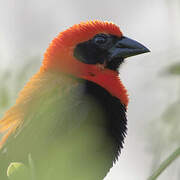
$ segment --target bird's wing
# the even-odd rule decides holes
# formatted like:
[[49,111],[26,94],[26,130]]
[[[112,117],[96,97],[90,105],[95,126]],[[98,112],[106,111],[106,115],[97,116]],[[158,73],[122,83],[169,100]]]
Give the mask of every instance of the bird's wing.
[[[103,115],[97,105],[96,102],[89,97],[84,95],[84,87],[83,83],[79,83],[75,80],[69,80],[62,82],[66,80],[56,80],[54,74],[50,81],[48,76],[48,82],[46,77],[36,77],[30,81],[25,88],[20,94],[20,96],[16,103],[5,116],[1,124],[2,125],[9,127],[19,120],[18,125],[15,131],[11,136],[1,152],[7,159],[6,163],[10,161],[26,161],[29,153],[33,155],[35,159],[41,154],[43,158],[47,154],[54,154],[57,150],[53,148],[59,149],[59,158],[67,155],[66,152],[73,151],[81,152],[80,148],[84,149],[82,152],[86,152],[88,148],[96,147],[96,144],[93,144],[95,139],[100,142],[104,138],[99,135],[95,138],[101,127],[96,126],[96,119],[102,119]],[[72,157],[67,158],[69,159],[75,158],[73,154]],[[57,157],[57,155],[53,155],[53,157]]]

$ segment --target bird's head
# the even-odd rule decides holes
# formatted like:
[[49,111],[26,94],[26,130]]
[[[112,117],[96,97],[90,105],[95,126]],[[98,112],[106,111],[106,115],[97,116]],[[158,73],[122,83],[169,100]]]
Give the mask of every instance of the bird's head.
[[41,70],[53,70],[76,76],[77,77],[95,82],[105,88],[115,96],[121,99],[124,104],[127,105],[128,100],[125,88],[121,83],[121,90],[123,92],[115,92],[120,90],[117,87],[120,83],[115,83],[118,77],[118,71],[119,67],[125,58],[136,55],[148,52],[150,51],[144,46],[136,41],[135,41],[124,36],[118,26],[110,22],[94,21],[87,21],[89,22],[82,23],[75,25],[68,29],[62,32],[54,39],[45,53],[44,58],[43,65]]

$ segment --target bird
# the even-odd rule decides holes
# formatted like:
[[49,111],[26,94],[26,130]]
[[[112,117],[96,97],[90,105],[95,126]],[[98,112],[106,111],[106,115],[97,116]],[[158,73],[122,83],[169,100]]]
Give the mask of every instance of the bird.
[[29,168],[28,161],[28,156],[31,155],[34,165],[34,172],[36,179],[41,180],[59,179],[68,180],[102,180],[107,174],[117,160],[122,150],[127,131],[127,110],[129,99],[127,91],[121,80],[119,72],[126,58],[145,53],[150,52],[148,48],[136,41],[125,36],[117,25],[111,22],[95,20],[78,23],[59,33],[52,41],[44,54],[42,64],[39,70],[27,83],[21,91],[15,103],[4,115],[0,121],[0,132],[2,136],[0,143],[0,177],[7,178],[6,172],[9,164],[12,162],[20,162]]

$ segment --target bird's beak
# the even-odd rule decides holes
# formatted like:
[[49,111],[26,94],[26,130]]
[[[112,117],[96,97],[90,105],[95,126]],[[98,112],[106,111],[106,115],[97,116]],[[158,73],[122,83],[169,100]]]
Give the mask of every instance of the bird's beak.
[[150,50],[138,42],[129,38],[123,36],[120,40],[118,40],[112,48],[111,47],[109,54],[110,52],[110,59],[113,60],[111,59],[116,59],[123,58],[123,59],[128,57],[133,56],[144,53],[150,52]]

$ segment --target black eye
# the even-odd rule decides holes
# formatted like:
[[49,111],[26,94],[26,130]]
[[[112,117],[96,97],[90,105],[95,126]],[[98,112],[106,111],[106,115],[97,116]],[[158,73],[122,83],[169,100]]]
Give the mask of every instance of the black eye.
[[94,43],[100,45],[98,44],[102,44],[106,43],[107,39],[107,37],[105,36],[96,36],[94,39]]

